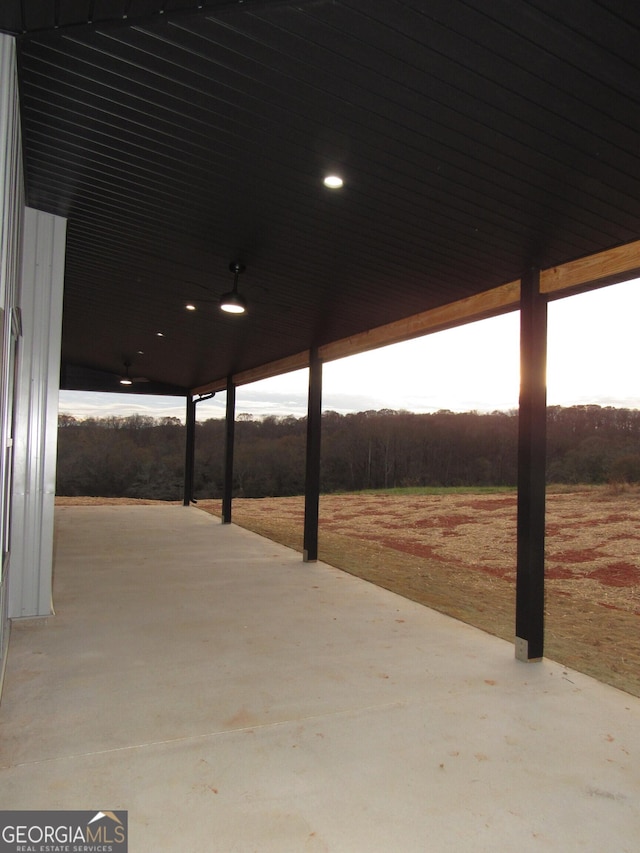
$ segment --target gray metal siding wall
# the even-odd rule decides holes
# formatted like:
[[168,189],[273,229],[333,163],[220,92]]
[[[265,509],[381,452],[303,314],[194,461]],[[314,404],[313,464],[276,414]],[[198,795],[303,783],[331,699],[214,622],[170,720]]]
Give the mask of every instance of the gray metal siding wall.
[[9,36],[0,35],[0,443],[0,514],[2,545],[2,563],[0,570],[0,690],[6,656],[8,637],[8,578],[10,558],[10,524],[12,473],[14,376],[15,342],[18,329],[18,316],[16,312],[20,288],[21,236],[24,208],[24,196],[15,41]]
[[11,533],[11,573],[9,585],[9,614],[12,618],[44,616],[52,613],[52,575],[58,400],[61,342],[66,222],[63,218],[26,207],[24,224],[21,290],[22,337],[20,342],[15,401],[15,433]]

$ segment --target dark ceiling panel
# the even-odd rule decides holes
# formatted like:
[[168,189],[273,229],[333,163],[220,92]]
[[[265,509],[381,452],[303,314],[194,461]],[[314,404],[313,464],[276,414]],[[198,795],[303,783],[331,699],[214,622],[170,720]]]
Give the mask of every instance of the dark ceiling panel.
[[[640,80],[637,4],[613,0],[522,0],[429,0],[302,0],[296,4],[270,1],[102,0],[63,3],[11,0],[0,8],[0,29],[19,33],[19,50],[26,184],[29,204],[69,218],[62,355],[75,384],[122,371],[123,362],[136,360],[144,377],[175,389],[193,387],[513,281],[531,264],[547,268],[640,238],[640,159],[638,155]],[[238,257],[248,266],[239,283],[251,306],[246,318],[221,316],[216,300],[233,283],[228,263]],[[333,194],[320,184],[327,169],[341,170],[345,188]],[[185,312],[187,300],[199,310]]]

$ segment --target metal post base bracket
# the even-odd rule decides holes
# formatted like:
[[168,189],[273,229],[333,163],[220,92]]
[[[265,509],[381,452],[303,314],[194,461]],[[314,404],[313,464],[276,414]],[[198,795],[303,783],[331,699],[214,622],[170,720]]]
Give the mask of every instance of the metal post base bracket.
[[531,658],[529,656],[529,645],[528,640],[517,637],[515,639],[515,656],[516,660],[529,663],[530,662],[540,662],[543,657]]

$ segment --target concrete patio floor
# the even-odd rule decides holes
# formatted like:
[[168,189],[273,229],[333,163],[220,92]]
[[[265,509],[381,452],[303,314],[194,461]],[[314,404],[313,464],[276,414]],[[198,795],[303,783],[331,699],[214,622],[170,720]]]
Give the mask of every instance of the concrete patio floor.
[[304,565],[297,553],[199,511],[176,506],[60,507],[56,512],[55,617],[13,623],[0,720],[0,800],[2,809],[128,809],[131,853],[342,851],[349,853],[505,851],[638,851],[640,835],[640,700],[552,662],[518,664],[510,644],[321,563]]

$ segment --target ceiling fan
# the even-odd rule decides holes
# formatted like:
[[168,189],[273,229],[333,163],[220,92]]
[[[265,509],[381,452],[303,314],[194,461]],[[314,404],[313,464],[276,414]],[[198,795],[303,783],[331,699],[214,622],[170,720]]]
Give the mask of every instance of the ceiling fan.
[[147,382],[150,380],[145,377],[141,377],[131,376],[130,369],[132,365],[129,360],[124,361],[125,372],[120,376],[119,381],[120,385],[127,387],[133,385],[134,383]]

